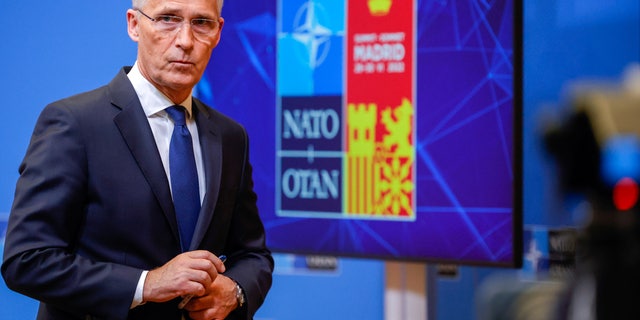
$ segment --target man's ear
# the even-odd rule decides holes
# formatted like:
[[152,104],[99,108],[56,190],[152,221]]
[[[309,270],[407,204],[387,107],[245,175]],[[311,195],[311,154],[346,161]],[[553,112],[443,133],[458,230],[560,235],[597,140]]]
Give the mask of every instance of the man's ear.
[[127,27],[129,36],[134,42],[138,42],[139,38],[138,22],[136,14],[136,11],[132,9],[128,9],[127,12]]
[[224,18],[220,17],[219,20],[220,23],[218,33],[215,40],[214,41],[214,47],[216,47],[220,41],[220,36],[221,38],[222,31],[224,24]]

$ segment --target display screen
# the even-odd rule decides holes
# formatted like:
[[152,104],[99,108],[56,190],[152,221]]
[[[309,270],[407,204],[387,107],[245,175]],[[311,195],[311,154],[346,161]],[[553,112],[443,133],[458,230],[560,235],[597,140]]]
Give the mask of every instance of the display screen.
[[267,1],[226,1],[222,16],[225,20],[220,43],[195,93],[207,103],[243,124],[249,133],[254,180],[260,212],[266,229],[268,246],[277,252],[514,267],[521,262],[521,64],[521,3],[517,0],[478,1],[322,0],[289,0]]

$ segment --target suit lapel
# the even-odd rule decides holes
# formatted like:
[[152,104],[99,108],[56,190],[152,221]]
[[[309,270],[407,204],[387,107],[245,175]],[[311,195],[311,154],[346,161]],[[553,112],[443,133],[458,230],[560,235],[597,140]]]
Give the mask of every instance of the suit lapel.
[[180,244],[176,218],[168,180],[147,119],[136,94],[126,75],[126,71],[122,70],[109,85],[109,91],[111,95],[113,105],[121,109],[120,113],[114,117],[114,121],[150,186],[171,228],[178,245]]
[[215,124],[215,120],[212,115],[202,103],[196,99],[193,100],[194,111],[196,111],[196,119],[204,165],[206,191],[191,245],[192,250],[197,248],[208,230],[214,215],[214,212],[218,198],[220,185],[222,162],[222,146],[221,137]]

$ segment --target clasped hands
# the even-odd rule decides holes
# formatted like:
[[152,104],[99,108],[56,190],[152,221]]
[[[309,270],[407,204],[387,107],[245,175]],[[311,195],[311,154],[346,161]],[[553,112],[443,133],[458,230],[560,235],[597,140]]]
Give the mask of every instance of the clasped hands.
[[191,318],[197,320],[223,319],[238,306],[235,294],[235,281],[221,274],[226,270],[223,262],[211,252],[204,250],[197,250],[180,254],[159,268],[149,271],[145,280],[143,294],[143,302],[165,302],[179,297],[194,296],[183,308],[188,311]]

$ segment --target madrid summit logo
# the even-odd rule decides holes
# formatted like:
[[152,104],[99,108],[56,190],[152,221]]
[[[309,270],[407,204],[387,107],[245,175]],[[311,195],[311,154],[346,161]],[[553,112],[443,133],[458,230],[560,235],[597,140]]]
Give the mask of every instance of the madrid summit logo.
[[390,0],[351,1],[319,0],[280,0],[278,10],[277,97],[278,101],[276,193],[276,211],[279,216],[340,219],[354,219],[415,220],[415,174],[413,69],[413,5],[399,5]]

